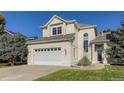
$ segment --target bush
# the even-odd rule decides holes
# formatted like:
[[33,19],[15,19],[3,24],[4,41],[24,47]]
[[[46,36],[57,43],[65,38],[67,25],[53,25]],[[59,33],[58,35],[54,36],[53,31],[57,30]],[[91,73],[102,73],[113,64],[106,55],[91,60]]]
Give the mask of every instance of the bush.
[[79,60],[78,65],[81,66],[87,66],[91,64],[90,60],[85,56]]
[[124,65],[124,60],[122,60],[119,58],[108,58],[108,62],[109,64],[118,65]]

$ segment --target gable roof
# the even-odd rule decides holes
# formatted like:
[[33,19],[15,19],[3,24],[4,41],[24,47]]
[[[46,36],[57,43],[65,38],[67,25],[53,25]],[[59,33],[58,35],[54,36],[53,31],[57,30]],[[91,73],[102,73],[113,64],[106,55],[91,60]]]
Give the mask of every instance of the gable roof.
[[65,41],[70,41],[74,40],[74,36],[75,34],[74,33],[72,34],[61,35],[48,37],[43,37],[38,39],[32,40],[27,42],[28,45],[33,44],[46,43],[60,42]]
[[79,23],[75,20],[66,20],[56,15],[55,15],[44,25],[40,27],[43,28],[44,28],[48,26],[51,21],[55,18],[57,18],[62,21],[66,23],[66,24],[70,23],[74,23],[78,29],[82,29],[89,28],[96,27],[96,25],[85,24],[81,24]]
[[57,18],[62,21],[66,23],[76,22],[74,21],[76,20],[66,20],[56,15],[54,15],[44,26],[40,26],[43,28],[47,27],[50,22],[55,18]]

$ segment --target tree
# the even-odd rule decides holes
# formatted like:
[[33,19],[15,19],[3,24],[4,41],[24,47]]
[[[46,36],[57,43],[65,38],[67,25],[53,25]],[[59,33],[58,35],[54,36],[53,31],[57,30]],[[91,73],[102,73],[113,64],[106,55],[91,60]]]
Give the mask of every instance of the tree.
[[108,32],[112,32],[112,30],[110,29],[105,29],[103,32],[103,33]]
[[115,31],[115,32],[112,36],[112,38],[109,43],[110,48],[106,50],[106,51],[108,55],[109,63],[114,64],[124,64],[124,25],[121,24],[121,28],[117,29],[117,31]]
[[5,24],[5,18],[0,12],[0,34],[4,32]]
[[0,59],[5,61],[6,60],[8,62],[12,64],[10,65],[13,65],[18,62],[26,62],[27,58],[27,53],[26,42],[26,38],[22,35],[18,33],[16,34],[11,35],[7,33],[5,33],[1,35],[0,38]]

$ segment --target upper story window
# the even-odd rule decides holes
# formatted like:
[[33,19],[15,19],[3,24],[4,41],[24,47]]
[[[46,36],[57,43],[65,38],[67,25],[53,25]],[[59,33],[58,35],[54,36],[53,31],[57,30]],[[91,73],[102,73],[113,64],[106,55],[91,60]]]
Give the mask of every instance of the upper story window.
[[62,33],[62,27],[60,26],[58,27],[53,27],[52,30],[52,35],[61,35]]
[[62,27],[58,27],[58,34],[62,34]]
[[84,33],[83,38],[83,44],[84,52],[88,52],[88,34],[86,33]]
[[52,35],[56,35],[57,31],[56,28],[53,28],[52,31]]

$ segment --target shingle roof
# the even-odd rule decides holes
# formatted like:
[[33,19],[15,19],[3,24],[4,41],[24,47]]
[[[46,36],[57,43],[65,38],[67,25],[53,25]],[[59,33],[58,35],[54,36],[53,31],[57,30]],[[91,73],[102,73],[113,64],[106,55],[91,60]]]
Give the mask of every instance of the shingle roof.
[[110,33],[101,33],[103,34],[99,34],[95,39],[91,41],[91,43],[100,42],[104,42],[109,41],[109,37],[108,36],[112,34]]
[[25,37],[25,38],[27,37],[22,34],[18,32],[8,31],[10,30],[5,29],[5,32],[13,36],[16,35],[20,35]]
[[43,37],[35,40],[27,41],[27,44],[32,44],[45,43],[55,42],[68,41],[74,40],[74,35],[76,34],[69,34],[65,35],[61,35],[48,37]]
[[75,23],[78,29],[79,28],[80,29],[90,28],[94,27],[92,28],[96,27],[96,25],[88,24],[83,24],[76,22]]
[[86,24],[77,23],[78,26],[83,27],[89,26],[93,26],[94,25]]

